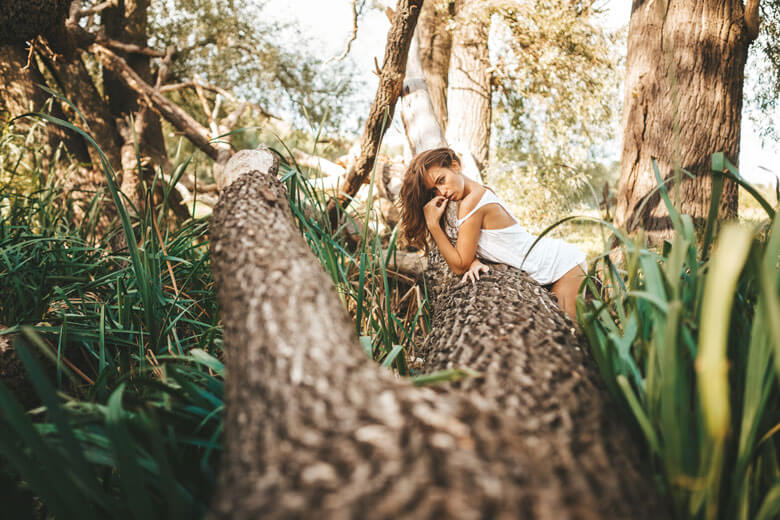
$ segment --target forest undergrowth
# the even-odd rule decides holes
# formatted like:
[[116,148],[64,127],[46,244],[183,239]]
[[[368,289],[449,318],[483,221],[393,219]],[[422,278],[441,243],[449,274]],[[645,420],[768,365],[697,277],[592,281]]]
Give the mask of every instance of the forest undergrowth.
[[[176,222],[167,209],[167,199],[155,204],[154,186],[146,186],[146,209],[137,215],[116,188],[115,173],[107,163],[108,193],[92,194],[94,207],[102,197],[112,196],[119,214],[108,231],[97,236],[95,219],[76,218],[71,198],[63,192],[52,169],[58,160],[45,157],[34,141],[7,126],[0,141],[0,348],[3,378],[26,375],[27,383],[15,386],[14,393],[0,380],[0,497],[15,515],[63,518],[191,518],[204,516],[214,487],[220,452],[223,378],[221,327],[209,259],[207,218]],[[324,214],[325,196],[313,191],[299,167],[283,161],[279,173],[287,184],[292,211],[304,237],[337,286],[343,303],[353,317],[364,353],[403,376],[413,374],[414,346],[425,332],[425,288],[386,270],[395,249],[395,237],[382,237],[369,231],[370,220],[378,218],[370,203],[357,218],[345,218],[352,227],[363,221],[361,234],[370,238],[349,251],[343,229],[332,229]],[[117,234],[123,234],[125,247],[113,252]],[[178,172],[190,162],[185,160],[174,168]],[[12,337],[15,355],[7,342]]]
[[[13,393],[0,381],[0,498],[12,515],[45,518],[189,518],[205,516],[215,484],[221,444],[223,397],[222,333],[208,253],[208,219],[174,222],[165,200],[154,202],[154,186],[146,186],[147,208],[135,217],[111,182],[104,196],[112,197],[119,213],[110,232],[98,236],[90,220],[75,222],[72,204],[49,169],[52,164],[30,140],[6,127],[0,142],[0,372],[11,358],[26,369],[26,396]],[[652,464],[648,469],[673,502],[677,519],[771,519],[780,514],[780,466],[778,460],[780,345],[780,225],[772,205],[760,198],[767,217],[757,223],[719,228],[712,217],[701,244],[688,217],[677,213],[662,183],[658,187],[672,214],[676,236],[660,251],[643,247],[641,234],[630,237],[602,222],[619,239],[623,260],[615,264],[606,253],[594,260],[588,290],[595,296],[579,302],[580,321],[607,387],[646,446]],[[280,170],[300,232],[336,285],[343,304],[352,315],[363,352],[401,376],[415,376],[416,351],[429,327],[425,286],[389,270],[399,231],[383,236],[373,232],[373,185],[366,206],[342,216],[336,230],[325,216],[325,196],[311,189],[306,172],[283,159]],[[739,175],[725,160],[716,157],[715,170]],[[117,233],[125,236],[126,248],[112,251]],[[3,338],[13,338],[14,351],[2,346]],[[359,242],[349,239],[348,229],[358,230]],[[113,180],[116,173],[106,164],[106,178]],[[282,144],[279,155],[289,157]]]
[[[645,247],[642,232],[630,237],[605,222],[618,242],[619,255],[605,253],[595,260],[587,284],[593,299],[578,299],[578,317],[606,386],[643,438],[652,462],[650,469],[673,506],[676,519],[711,519],[768,520],[780,516],[780,460],[778,456],[780,424],[780,258],[780,220],[771,204],[739,176],[737,169],[719,152],[712,157],[713,185],[712,202],[705,228],[696,230],[691,216],[678,213],[654,162],[657,188],[671,216],[674,234],[659,250]],[[764,212],[762,219],[725,223],[717,221],[717,206],[725,177],[736,181]],[[615,255],[623,259],[618,263],[612,262]]]

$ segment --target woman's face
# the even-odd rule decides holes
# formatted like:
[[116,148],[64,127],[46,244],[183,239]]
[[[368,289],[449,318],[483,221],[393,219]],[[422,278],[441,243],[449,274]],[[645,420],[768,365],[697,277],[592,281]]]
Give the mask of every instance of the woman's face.
[[460,167],[456,162],[449,167],[439,166],[432,166],[426,172],[423,178],[423,185],[430,190],[436,195],[440,195],[452,201],[459,201],[464,197],[465,179],[460,172]]

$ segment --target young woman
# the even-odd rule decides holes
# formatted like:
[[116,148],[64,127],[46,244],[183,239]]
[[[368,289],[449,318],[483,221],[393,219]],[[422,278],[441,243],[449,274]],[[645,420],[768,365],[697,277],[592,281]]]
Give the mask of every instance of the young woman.
[[[455,273],[473,281],[489,269],[477,257],[494,262],[507,264],[525,271],[541,285],[550,285],[562,308],[576,322],[576,294],[585,276],[585,255],[574,246],[561,240],[544,237],[531,249],[536,237],[527,232],[493,191],[461,174],[461,163],[456,153],[448,148],[439,148],[420,153],[413,158],[406,172],[400,194],[402,209],[403,234],[410,244],[421,249],[428,249],[428,234],[432,237],[449,266]],[[448,202],[458,202],[457,223],[458,232],[456,245],[452,246],[439,222]]]

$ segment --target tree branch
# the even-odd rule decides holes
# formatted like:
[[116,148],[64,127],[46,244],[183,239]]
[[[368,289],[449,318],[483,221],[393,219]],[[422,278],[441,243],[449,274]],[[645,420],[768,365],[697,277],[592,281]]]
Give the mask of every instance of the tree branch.
[[74,0],[70,6],[69,16],[67,20],[67,24],[77,24],[81,18],[101,13],[103,11],[108,8],[118,6],[118,0],[108,0],[87,8],[82,8],[83,2],[80,0]]
[[236,124],[237,124],[238,120],[244,112],[250,105],[248,102],[244,101],[239,105],[239,107],[229,114],[219,122],[220,133],[231,131]]
[[79,18],[90,15],[100,13],[104,10],[110,7],[114,7],[118,5],[118,0],[108,0],[101,3],[95,5],[91,7],[79,10],[78,13]]
[[163,85],[167,78],[168,73],[173,57],[175,53],[175,47],[171,45],[166,50],[165,57],[161,61],[158,68],[155,84],[155,90],[160,91],[161,86]]
[[98,33],[96,42],[106,47],[129,54],[139,54],[153,57],[166,58],[167,54],[166,52],[162,52],[148,47],[135,44],[131,44],[108,38]]
[[[198,87],[208,91],[223,95],[227,99],[234,103],[238,103],[242,102],[231,93],[223,88],[216,86],[205,81],[201,78],[197,78],[193,80],[160,86],[160,92],[165,92],[190,88],[196,89]],[[262,107],[254,103],[246,102],[265,117],[280,120],[282,120],[282,118],[269,112]]]
[[335,223],[337,217],[338,205],[345,206],[365,181],[373,166],[383,134],[392,120],[396,102],[401,93],[408,51],[422,3],[422,0],[399,0],[396,9],[396,14],[387,37],[386,49],[377,92],[369,113],[361,141],[361,153],[353,168],[348,174],[343,191],[336,200],[332,199],[328,204],[329,218]]
[[338,56],[331,57],[322,64],[325,65],[333,61],[341,61],[348,55],[352,43],[356,40],[358,29],[358,18],[365,4],[365,0],[362,0],[359,9],[357,5],[358,0],[353,0],[352,4],[353,26],[351,35],[342,54]]
[[90,52],[107,68],[113,71],[125,84],[129,88],[135,92],[146,102],[159,113],[184,135],[197,147],[213,159],[218,159],[218,150],[210,143],[208,130],[181,108],[163,96],[156,90],[145,82],[125,61],[103,45],[96,43],[89,47]]

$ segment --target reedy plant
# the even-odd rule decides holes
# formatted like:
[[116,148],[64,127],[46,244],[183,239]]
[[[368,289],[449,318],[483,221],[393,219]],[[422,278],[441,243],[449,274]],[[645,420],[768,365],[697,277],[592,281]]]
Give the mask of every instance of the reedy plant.
[[[32,491],[43,502],[43,512],[59,518],[191,518],[205,515],[214,482],[221,430],[222,391],[221,332],[208,259],[206,220],[192,220],[181,226],[169,225],[165,203],[155,209],[150,199],[146,213],[131,221],[114,183],[108,185],[120,214],[128,251],[108,252],[109,234],[95,244],[89,227],[71,224],[62,195],[52,177],[35,168],[22,172],[38,186],[7,182],[0,187],[0,323],[9,326],[0,333],[15,335],[15,347],[43,407],[26,412],[0,382],[0,468],[5,481]],[[48,357],[56,368],[56,385],[40,363]],[[48,120],[81,132],[69,123],[42,114]],[[105,160],[104,172],[111,182],[115,174]]]
[[[778,432],[780,428],[780,271],[780,221],[773,208],[742,180],[735,168],[720,154],[713,155],[713,201],[703,241],[699,245],[691,217],[675,210],[656,167],[657,188],[670,214],[675,233],[659,252],[644,247],[641,234],[632,241],[616,230],[623,259],[621,270],[606,253],[597,261],[594,271],[602,274],[604,286],[598,287],[594,277],[586,282],[593,299],[579,299],[577,313],[607,387],[632,418],[646,443],[654,472],[672,500],[677,519],[768,519],[780,516],[780,464],[778,460]],[[768,222],[760,227],[728,223],[718,233],[717,206],[724,176],[731,177],[758,199],[768,216]]]
[[[354,215],[339,207],[338,228],[333,228],[327,214],[327,194],[315,188],[293,158],[290,162],[283,162],[280,167],[283,180],[287,186],[291,208],[303,236],[326,271],[330,275],[355,323],[356,331],[367,354],[381,364],[397,369],[400,375],[410,375],[414,372],[409,367],[409,362],[414,356],[414,347],[428,329],[427,296],[425,287],[392,272],[390,268],[396,252],[397,228],[386,238],[372,230],[378,228],[379,217],[374,208],[374,178],[372,174],[366,204]],[[348,229],[356,230],[359,236],[356,247],[347,236]]]

